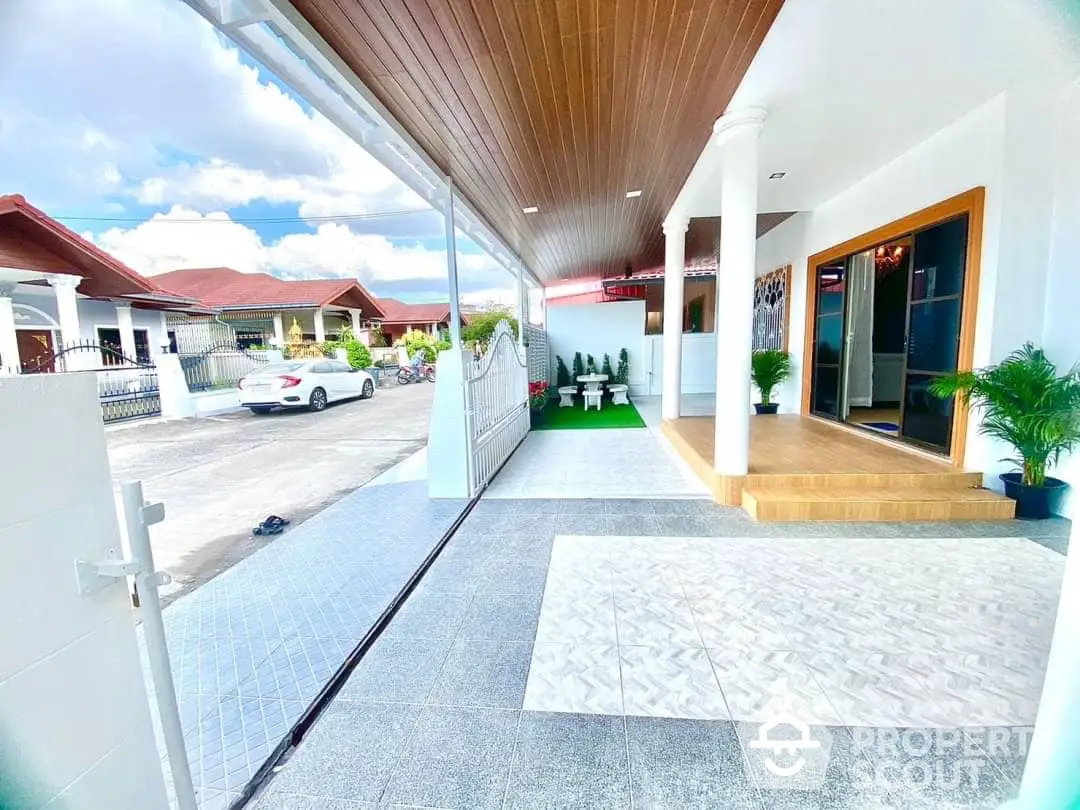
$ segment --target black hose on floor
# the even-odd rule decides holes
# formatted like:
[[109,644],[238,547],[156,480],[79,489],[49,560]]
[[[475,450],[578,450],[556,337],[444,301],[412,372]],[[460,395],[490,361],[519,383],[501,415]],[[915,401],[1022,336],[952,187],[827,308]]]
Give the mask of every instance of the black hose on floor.
[[517,445],[475,496],[469,500],[462,511],[369,630],[358,643],[248,782],[238,798],[230,804],[229,810],[244,810],[248,804],[272,779],[277,769],[295,749],[344,685],[356,667],[412,593],[458,529],[475,507],[488,487],[516,451]]

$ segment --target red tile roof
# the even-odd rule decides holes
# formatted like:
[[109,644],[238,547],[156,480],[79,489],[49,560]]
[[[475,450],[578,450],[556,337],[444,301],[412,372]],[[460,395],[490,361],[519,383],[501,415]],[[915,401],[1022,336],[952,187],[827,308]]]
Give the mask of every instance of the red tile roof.
[[0,223],[8,225],[21,237],[45,249],[62,260],[84,278],[78,290],[85,295],[100,297],[114,297],[143,293],[161,292],[154,283],[139,274],[100,248],[32,205],[21,194],[0,196]]
[[381,319],[383,315],[382,303],[360,285],[356,279],[294,280],[286,281],[264,273],[245,273],[225,267],[176,270],[154,277],[171,288],[198,299],[208,306],[223,309],[242,309],[258,307],[320,307],[333,304],[360,309],[366,318]]
[[386,315],[384,323],[393,324],[415,325],[448,322],[450,317],[449,303],[409,304],[393,298],[380,298],[379,301]]

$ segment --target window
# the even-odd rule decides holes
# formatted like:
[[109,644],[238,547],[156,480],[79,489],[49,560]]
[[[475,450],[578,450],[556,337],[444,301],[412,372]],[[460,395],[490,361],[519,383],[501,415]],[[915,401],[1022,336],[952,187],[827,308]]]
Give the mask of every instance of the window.
[[[123,354],[119,329],[110,327],[98,327],[97,332],[97,341],[102,348],[101,355],[102,365],[107,366],[123,365],[125,361]],[[149,334],[147,329],[134,328],[135,358],[125,358],[143,364],[150,364]]]
[[331,371],[339,373],[347,373],[351,371],[351,366],[343,362],[334,360],[335,361],[329,361]]

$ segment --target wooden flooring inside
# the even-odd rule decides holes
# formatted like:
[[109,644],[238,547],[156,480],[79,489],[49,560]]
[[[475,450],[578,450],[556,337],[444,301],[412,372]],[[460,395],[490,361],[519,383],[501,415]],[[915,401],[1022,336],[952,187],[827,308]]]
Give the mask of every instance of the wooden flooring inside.
[[1013,502],[979,488],[983,476],[954,467],[950,462],[907,451],[861,431],[831,425],[820,420],[798,416],[767,416],[751,418],[749,474],[743,477],[718,476],[713,467],[714,417],[690,417],[664,422],[663,431],[709,487],[718,503],[741,505],[759,520],[920,520],[1003,519],[1012,518]]

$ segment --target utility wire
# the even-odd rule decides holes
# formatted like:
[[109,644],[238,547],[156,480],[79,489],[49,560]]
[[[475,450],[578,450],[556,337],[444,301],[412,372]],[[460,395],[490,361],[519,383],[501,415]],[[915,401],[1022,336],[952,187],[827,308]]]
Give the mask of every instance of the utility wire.
[[156,223],[197,224],[252,224],[332,222],[381,219],[419,213],[434,212],[435,209],[426,208],[355,214],[303,217],[299,216],[283,217],[211,219],[207,218],[165,219],[86,216],[67,215],[53,216],[56,220],[67,221],[94,222],[137,223],[152,222]]

